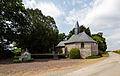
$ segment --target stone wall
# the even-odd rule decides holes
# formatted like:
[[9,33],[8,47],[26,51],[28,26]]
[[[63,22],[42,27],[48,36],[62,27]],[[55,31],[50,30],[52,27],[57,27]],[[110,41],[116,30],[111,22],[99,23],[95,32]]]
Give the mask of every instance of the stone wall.
[[92,47],[92,50],[91,54],[94,55],[98,55],[98,43],[91,43]]
[[91,56],[91,43],[84,43],[84,48],[79,48],[80,50],[80,54],[82,58],[87,58],[85,57]]
[[84,43],[84,48],[81,48],[81,43],[76,43],[72,44],[66,44],[65,46],[66,50],[66,54],[70,54],[69,53],[72,48],[79,48],[81,57],[84,58],[88,56],[91,56],[91,43]]
[[81,43],[74,43],[72,44],[66,44],[65,47],[65,52],[66,50],[65,54],[69,54],[69,53],[72,48],[79,48],[81,57],[84,58],[85,58],[92,55],[98,55],[98,44],[96,43],[84,43],[84,48],[81,48]]

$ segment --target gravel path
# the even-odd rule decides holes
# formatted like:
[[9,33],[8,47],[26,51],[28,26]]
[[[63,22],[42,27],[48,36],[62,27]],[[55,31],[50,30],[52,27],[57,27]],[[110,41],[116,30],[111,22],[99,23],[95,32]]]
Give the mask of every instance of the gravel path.
[[95,63],[104,59],[105,58],[99,58],[97,59],[61,59],[57,60],[47,59],[40,59],[33,61],[35,62],[27,63],[19,63],[15,64],[11,63],[7,64],[7,63],[0,62],[0,76],[61,76],[68,73],[72,72],[79,69],[84,66]]

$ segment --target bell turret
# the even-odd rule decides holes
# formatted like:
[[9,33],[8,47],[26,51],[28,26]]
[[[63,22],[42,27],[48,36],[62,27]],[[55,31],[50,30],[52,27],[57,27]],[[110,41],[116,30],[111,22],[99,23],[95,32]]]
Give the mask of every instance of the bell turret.
[[80,33],[80,30],[78,21],[77,20],[75,27],[74,32],[76,35]]

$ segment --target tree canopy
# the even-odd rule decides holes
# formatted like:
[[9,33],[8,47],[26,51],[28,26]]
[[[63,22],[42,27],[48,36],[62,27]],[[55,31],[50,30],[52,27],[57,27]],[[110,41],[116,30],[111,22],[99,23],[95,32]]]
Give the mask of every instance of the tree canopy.
[[101,51],[105,52],[107,48],[106,42],[104,36],[103,38],[103,33],[99,32],[100,33],[94,34],[93,33],[92,38],[96,41],[98,42],[98,49]]
[[24,7],[23,8],[22,0],[0,0],[0,55],[1,57],[5,55],[6,55],[7,52],[6,51],[11,43],[15,41],[17,41],[17,40],[19,37],[19,35],[27,31],[27,26],[28,28],[29,24],[27,20],[27,16],[26,15],[27,13]]
[[60,41],[64,41],[65,40],[67,36],[66,37],[65,33],[61,33],[59,34],[58,35],[58,44]]
[[30,28],[29,35],[27,31],[27,34],[29,36],[24,36],[24,38],[21,38],[20,41],[18,41],[19,46],[23,48],[28,48],[28,50],[32,53],[47,53],[51,51],[57,43],[58,31],[56,24],[53,18],[52,17],[43,15],[41,11],[38,9],[32,10],[34,9],[27,9],[28,15],[30,18],[29,17]]
[[56,46],[58,38],[58,30],[55,21],[52,17],[43,15],[42,12],[38,9],[32,10],[34,9],[25,9],[23,5],[22,0],[0,0],[0,56],[2,57],[8,53],[9,55],[10,53],[8,52],[11,52],[9,48],[9,45],[13,43],[16,43],[16,47],[21,48],[22,50],[27,48],[31,53],[47,53],[54,49],[55,45]]

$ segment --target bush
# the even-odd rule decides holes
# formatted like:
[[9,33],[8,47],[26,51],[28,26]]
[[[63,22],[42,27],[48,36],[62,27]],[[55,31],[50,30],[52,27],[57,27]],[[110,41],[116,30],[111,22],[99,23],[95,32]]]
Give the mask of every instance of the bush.
[[12,61],[14,62],[12,63],[18,63],[22,62],[18,59],[16,59]]
[[34,58],[30,58],[30,59],[25,60],[28,62],[34,61]]
[[71,50],[70,49],[69,58],[74,59],[80,58],[80,52],[78,48],[73,48]]
[[20,58],[22,56],[15,56],[13,57],[15,60]]
[[108,57],[109,55],[107,50],[106,52],[103,53],[105,54],[102,54],[102,57]]
[[100,58],[102,56],[97,55],[95,56],[89,56],[85,58],[87,59],[91,59]]

